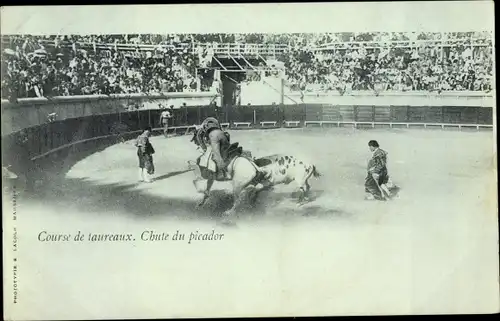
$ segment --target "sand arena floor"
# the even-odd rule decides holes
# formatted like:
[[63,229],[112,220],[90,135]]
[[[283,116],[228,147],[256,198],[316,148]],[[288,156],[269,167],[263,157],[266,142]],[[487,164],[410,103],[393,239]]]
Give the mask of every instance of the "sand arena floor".
[[[310,179],[315,201],[298,208],[290,197],[295,185],[280,186],[259,196],[256,208],[238,219],[238,228],[222,227],[216,224],[217,210],[193,211],[199,197],[192,184],[194,173],[187,171],[187,161],[196,159],[198,153],[188,136],[165,138],[161,136],[152,138],[157,179],[152,184],[138,183],[136,150],[131,141],[113,146],[79,161],[62,179],[51,182],[35,195],[25,195],[18,201],[19,225],[24,235],[18,246],[31,249],[19,255],[37,271],[24,272],[24,284],[34,283],[38,287],[28,289],[26,284],[22,293],[48,314],[55,309],[67,310],[67,319],[78,313],[80,317],[141,317],[221,315],[328,314],[441,313],[461,306],[463,314],[490,306],[495,288],[488,279],[498,266],[481,265],[496,249],[497,217],[495,213],[496,177],[491,174],[494,167],[492,132],[470,132],[419,130],[358,130],[340,129],[296,129],[231,131],[232,138],[258,157],[276,153],[287,153],[314,163],[323,177]],[[37,241],[39,231],[111,233],[128,232],[138,235],[145,230],[160,232],[209,232],[213,229],[225,235],[224,240],[211,242],[152,242],[85,244],[49,244]],[[366,143],[375,138],[389,154],[389,172],[395,183],[401,187],[399,198],[389,202],[363,201],[367,159],[371,156]],[[223,204],[230,198],[224,190],[230,185],[215,182],[212,207]]]

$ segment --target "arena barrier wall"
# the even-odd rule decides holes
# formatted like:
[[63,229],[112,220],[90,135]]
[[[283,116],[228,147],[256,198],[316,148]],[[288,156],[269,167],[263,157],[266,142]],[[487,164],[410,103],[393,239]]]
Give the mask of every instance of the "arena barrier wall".
[[187,93],[178,93],[177,92],[164,94],[134,94],[79,96],[55,97],[47,98],[43,97],[19,99],[17,102],[10,102],[6,100],[1,100],[2,112],[2,136],[30,127],[46,124],[49,118],[58,121],[62,121],[68,119],[73,119],[91,116],[117,114],[131,111],[157,109],[162,105],[166,107],[173,106],[174,110],[187,106],[208,106],[218,97],[212,93],[207,92]]
[[[49,166],[61,167],[61,158],[65,164],[73,163],[71,154],[82,155],[92,153],[105,146],[116,143],[119,136],[128,139],[136,135],[140,129],[149,126],[155,127],[160,131],[158,103],[182,101],[181,107],[174,109],[169,132],[178,135],[187,134],[205,118],[211,116],[216,117],[222,122],[224,127],[234,129],[327,126],[352,126],[357,128],[388,127],[400,127],[445,128],[450,127],[480,129],[493,127],[493,106],[478,106],[462,105],[465,98],[442,104],[431,105],[427,94],[422,101],[421,94],[405,100],[405,105],[383,105],[381,101],[385,96],[365,96],[362,104],[355,104],[360,101],[357,97],[348,104],[310,104],[245,106],[218,108],[211,104],[214,97],[212,93],[173,93],[169,95],[146,95],[75,97],[58,97],[50,99],[22,99],[17,103],[2,103],[2,161],[4,165],[11,165],[14,173],[45,168]],[[130,105],[146,104],[154,108],[129,110]],[[476,98],[484,102],[489,100],[477,94],[471,99],[477,102]],[[55,119],[48,120],[50,113],[56,113]]]

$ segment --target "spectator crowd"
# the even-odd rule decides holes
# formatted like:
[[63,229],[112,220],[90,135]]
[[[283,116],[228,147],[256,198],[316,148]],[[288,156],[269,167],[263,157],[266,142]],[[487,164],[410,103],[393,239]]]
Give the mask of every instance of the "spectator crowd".
[[[118,42],[116,38],[93,39],[72,37],[48,40],[37,37],[11,37],[2,54],[2,97],[9,97],[18,98],[23,97],[110,94],[128,93],[175,92],[196,89],[196,81],[189,71],[195,67],[195,62],[189,44],[179,50],[175,49],[178,44],[174,41],[154,47],[153,50],[144,51],[137,48],[130,50],[119,50],[116,46]],[[109,47],[96,48],[99,40],[108,41]]]
[[325,47],[321,50],[303,43],[290,47],[283,55],[289,84],[292,89],[304,91],[329,90],[336,89],[340,91],[373,89],[377,91],[386,90],[409,91],[421,90],[430,91],[488,91],[492,90],[493,60],[491,40],[485,42],[483,37],[471,42],[470,37],[461,42],[459,37],[449,42],[450,46],[440,46],[438,42],[429,41],[429,39],[415,39],[422,41],[409,45],[399,45],[412,42],[406,37],[392,39],[387,39],[380,45],[375,46],[371,43],[354,41],[347,42],[347,46],[339,48]]
[[[210,68],[213,54],[210,49],[210,45],[230,43],[240,44],[285,45],[287,49],[275,58],[284,62],[286,78],[292,90],[338,90],[342,92],[350,90],[396,90],[457,91],[461,90],[488,91],[492,89],[493,62],[491,33],[416,34],[396,33],[341,33],[337,34],[214,34],[148,35],[30,36],[2,36],[2,97],[13,100],[25,97],[138,93],[202,91],[209,90],[215,73]],[[444,36],[447,40],[444,46],[442,42]]]

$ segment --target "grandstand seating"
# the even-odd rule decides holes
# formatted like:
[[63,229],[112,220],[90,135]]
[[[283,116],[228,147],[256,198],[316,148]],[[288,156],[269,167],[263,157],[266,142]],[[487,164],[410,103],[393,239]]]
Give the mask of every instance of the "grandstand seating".
[[[21,97],[139,93],[209,91],[214,77],[212,57],[219,55],[231,57],[259,56],[264,62],[272,58],[276,64],[283,63],[289,90],[305,92],[319,90],[345,92],[349,89],[370,91],[393,90],[459,91],[464,90],[487,91],[492,89],[493,58],[491,33],[423,33],[416,36],[401,34],[364,33],[363,38],[348,32],[339,34],[271,35],[252,34],[248,35],[107,35],[71,36],[2,36],[2,98],[16,99]],[[328,110],[324,110],[324,115],[334,120],[348,121],[354,119],[354,115],[339,113],[328,114]],[[360,109],[361,117],[370,110]]]

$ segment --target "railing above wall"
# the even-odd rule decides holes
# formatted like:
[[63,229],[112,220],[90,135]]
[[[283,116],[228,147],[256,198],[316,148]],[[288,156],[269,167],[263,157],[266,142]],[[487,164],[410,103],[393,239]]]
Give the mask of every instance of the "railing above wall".
[[272,56],[275,57],[284,54],[288,49],[289,51],[289,46],[280,44],[269,44],[227,43],[221,43],[219,44],[201,44],[197,45],[197,48],[202,48],[206,50],[212,49],[215,55],[260,55],[266,57]]
[[20,99],[16,102],[11,102],[5,99],[1,100],[2,108],[17,107],[21,105],[44,103],[48,103],[86,101],[106,100],[127,99],[176,99],[185,98],[187,99],[213,97],[215,94],[208,92],[172,92],[170,93],[162,93],[142,94],[138,93],[124,94],[98,95],[85,95],[67,96],[45,97],[23,98]]
[[425,40],[399,40],[377,41],[356,41],[342,42],[338,41],[320,45],[314,48],[317,50],[328,50],[357,49],[361,47],[368,49],[383,49],[384,47],[389,48],[413,48],[423,46],[442,48],[443,47],[455,47],[459,46],[474,47],[487,47],[492,45],[490,40],[472,39],[466,38],[468,39],[447,39]]
[[393,92],[389,91],[379,93],[378,97],[369,91],[355,91],[341,95],[337,92],[332,91],[330,92],[305,92],[302,94],[299,92],[285,92],[284,104],[292,104],[296,101],[308,104],[324,104],[347,105],[365,105],[384,106],[388,105],[401,106],[433,106],[437,107],[442,106],[479,107],[494,107],[494,95],[492,92],[488,93],[482,92],[451,92],[431,93],[422,91],[412,92]]
[[[232,50],[236,50],[242,53],[277,54],[281,54],[287,50],[294,48],[295,46],[291,44],[275,43],[263,44],[241,43],[226,43],[222,42],[214,43],[187,42],[172,44],[162,43],[156,44],[130,43],[98,43],[78,41],[74,43],[83,48],[94,48],[104,50],[143,51],[153,51],[160,48],[171,48],[177,51],[181,51],[189,49],[193,52],[197,52],[198,48],[211,48],[215,50],[215,53],[222,53]],[[424,40],[420,39],[414,40],[390,40],[368,41],[337,41],[311,46],[314,51],[330,50],[355,49],[362,47],[366,49],[401,48],[413,48],[423,46],[441,48],[462,46],[475,48],[476,47],[492,47],[491,38],[485,39],[466,38],[458,39],[451,38],[445,39]],[[50,47],[55,46],[55,40],[39,39],[38,41],[45,46]],[[59,46],[63,47],[72,48],[73,42],[68,41],[59,41]],[[5,47],[9,47],[8,39],[2,38],[2,43]]]
[[[286,90],[282,92],[273,87],[265,86],[260,82],[254,82],[255,86],[253,84],[242,86],[242,105],[248,105],[277,104],[283,100],[284,105],[305,104],[320,104],[351,105],[370,105],[383,106],[388,105],[411,106],[450,106],[473,107],[494,107],[495,92],[464,91],[460,92],[445,91],[440,93],[425,91],[410,91],[406,92],[396,91],[390,91],[380,92],[377,96],[371,91],[356,91],[346,92],[343,96],[337,91],[294,91]],[[254,93],[260,90],[265,91],[265,95],[258,95]]]

